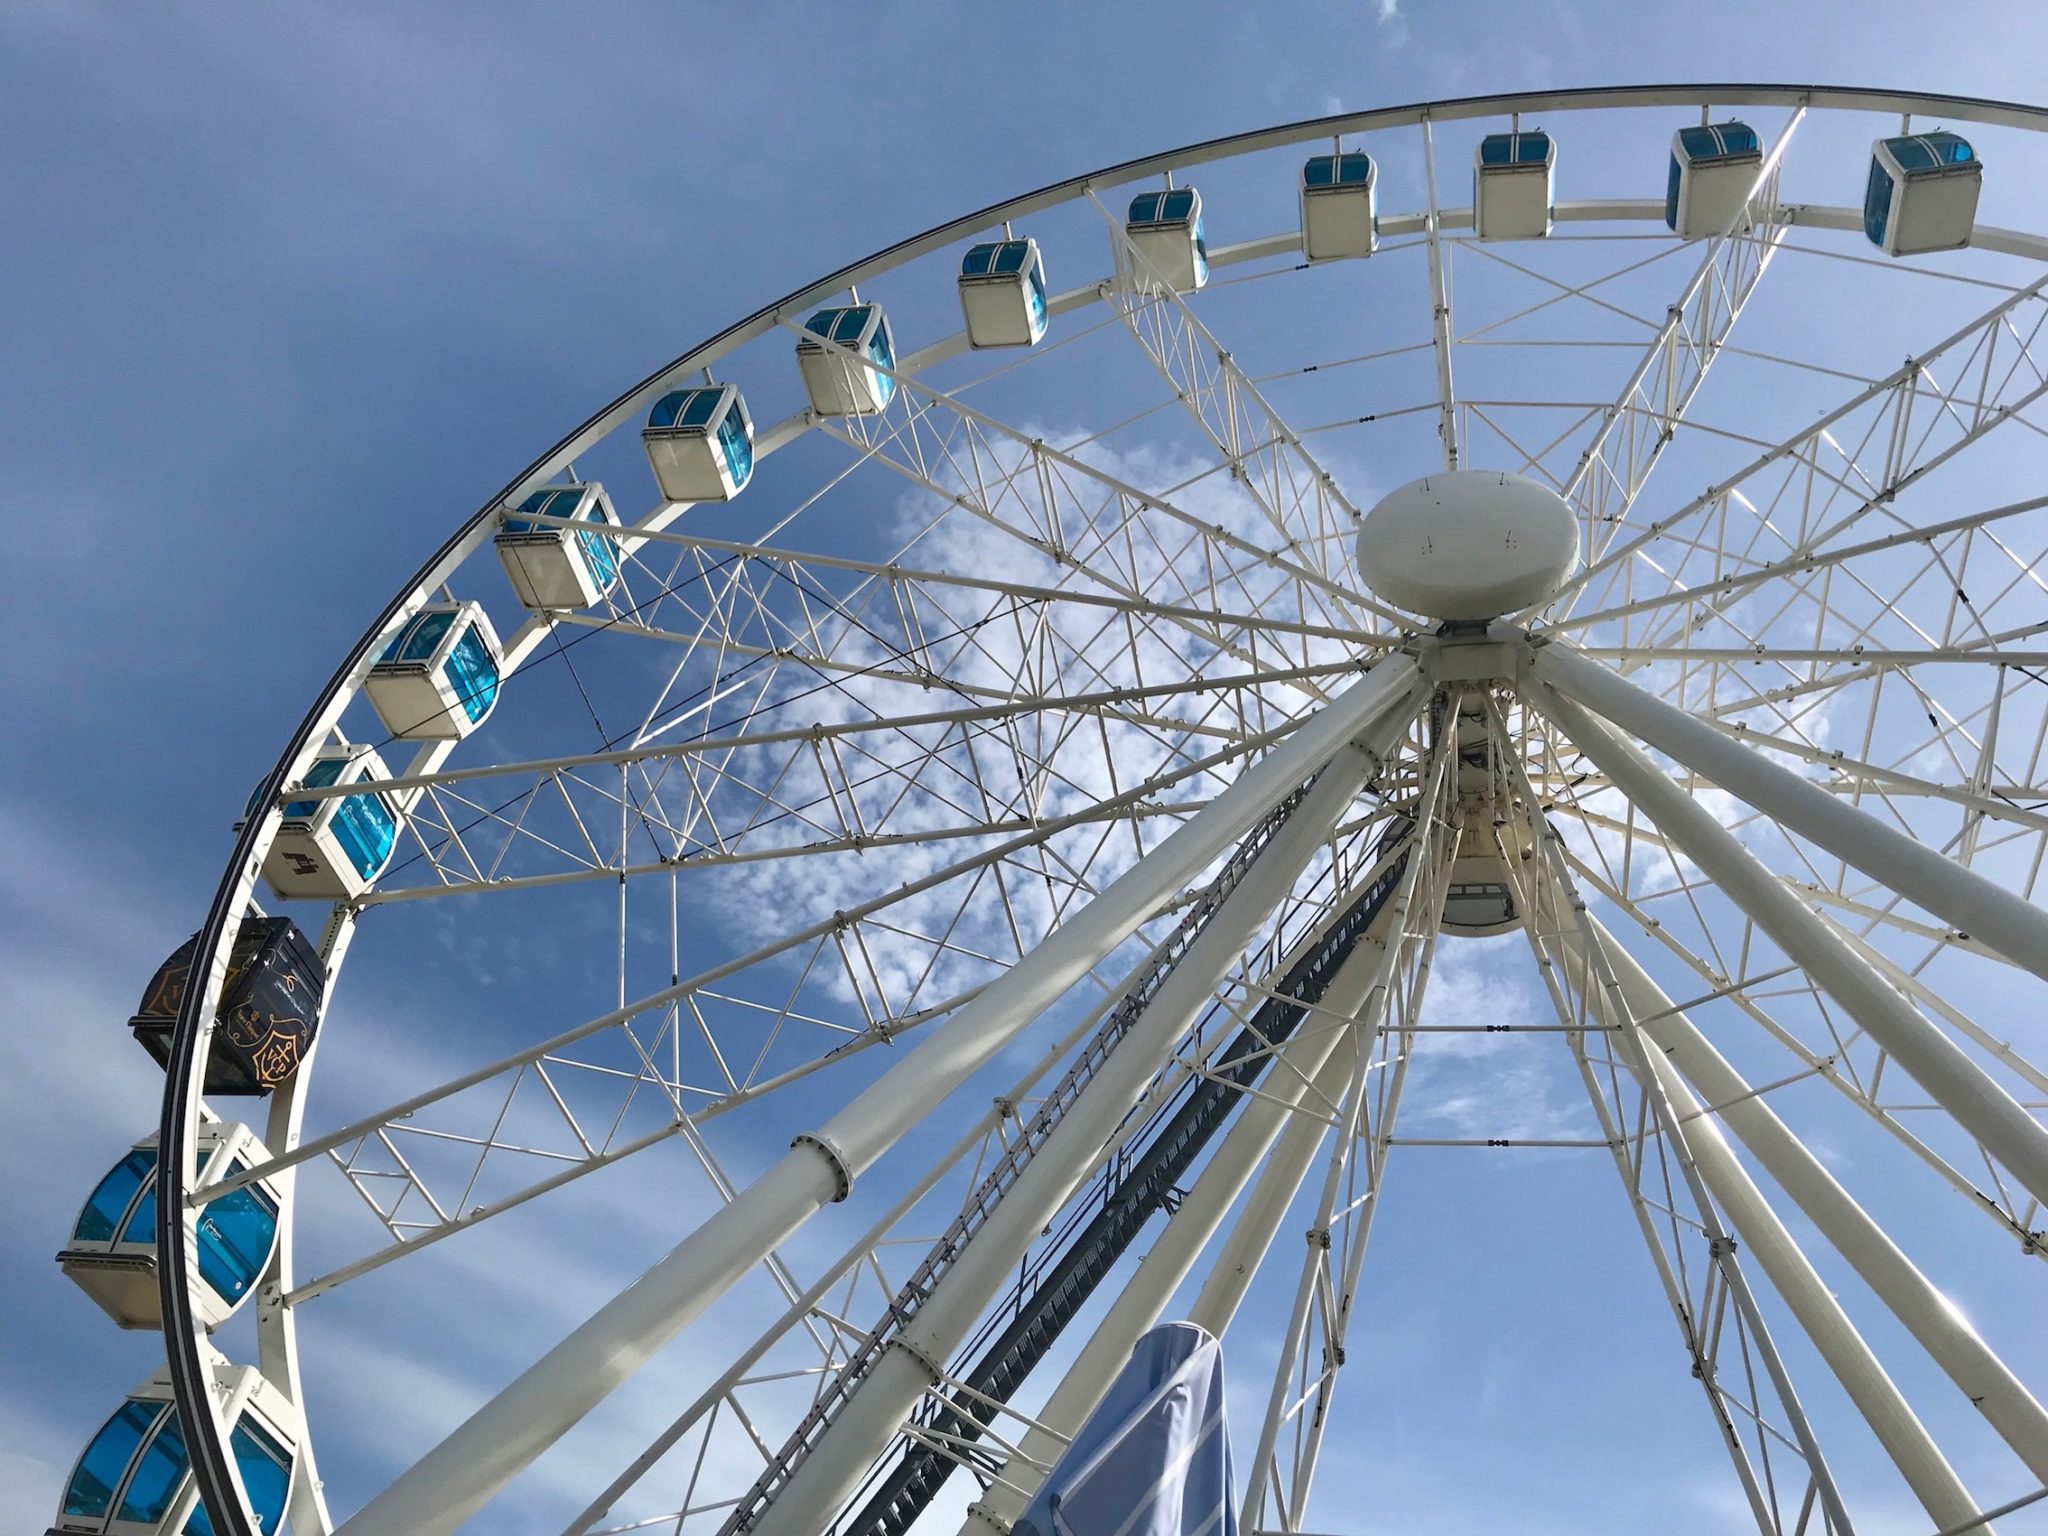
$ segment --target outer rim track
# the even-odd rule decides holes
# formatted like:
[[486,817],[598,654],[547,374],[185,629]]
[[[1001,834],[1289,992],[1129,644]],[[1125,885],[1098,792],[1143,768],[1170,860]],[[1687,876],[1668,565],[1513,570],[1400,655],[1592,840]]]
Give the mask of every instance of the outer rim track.
[[499,507],[547,479],[631,416],[668,383],[773,329],[786,314],[976,232],[1082,195],[1163,171],[1333,135],[1541,110],[1562,111],[1698,104],[1807,106],[1863,112],[1937,112],[1960,121],[2048,132],[2048,108],[1948,94],[1809,85],[1699,82],[1496,94],[1411,104],[1314,118],[1227,135],[1102,167],[978,209],[860,258],[771,302],[697,344],[612,400],[532,462],[485,502],[423,563],[378,614],[321,688],[256,793],[267,812],[244,822],[199,931],[199,953],[209,957],[203,985],[188,990],[173,1031],[158,1129],[166,1165],[175,1171],[181,1199],[158,1202],[157,1254],[169,1373],[203,1506],[222,1536],[257,1536],[243,1511],[222,1425],[213,1407],[203,1343],[185,1281],[191,1258],[182,1194],[196,1178],[191,1139],[199,1117],[201,1049],[220,994],[234,923],[256,884],[262,853],[277,829],[279,796],[353,695],[353,683],[392,624],[451,573],[489,527]]

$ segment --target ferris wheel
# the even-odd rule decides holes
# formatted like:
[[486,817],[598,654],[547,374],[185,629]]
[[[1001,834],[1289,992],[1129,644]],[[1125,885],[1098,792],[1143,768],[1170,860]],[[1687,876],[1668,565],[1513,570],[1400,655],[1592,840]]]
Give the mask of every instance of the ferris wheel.
[[[93,1190],[60,1261],[123,1326],[163,1329],[168,1361],[89,1439],[54,1529],[409,1536],[496,1524],[551,1446],[582,1445],[567,1531],[1006,1533],[1147,1330],[1180,1316],[1224,1343],[1245,1533],[1355,1529],[1332,1462],[1370,1460],[1371,1230],[1413,1164],[1436,1156],[1595,1160],[1634,1245],[1628,1283],[1662,1299],[1670,1392],[1699,1398],[1744,1515],[1765,1532],[1854,1531],[1866,1492],[1828,1447],[1870,1437],[1931,1533],[1988,1530],[2048,1485],[2048,1418],[2031,1384],[1943,1293],[1890,1185],[1966,1224],[1973,1269],[2024,1295],[2044,1258],[2048,804],[2048,232],[1998,222],[2041,166],[2048,111],[1962,99],[1802,87],[1676,86],[1454,100],[1291,124],[1157,154],[990,206],[836,271],[702,343],[615,399],[486,502],[374,618],[251,799],[200,931],[150,983],[133,1028],[167,1067],[163,1118]],[[489,1233],[495,1269],[548,1268],[569,1245],[650,1244],[586,1309],[474,1320],[519,1358],[433,1437],[405,1440],[407,1321],[472,1283]],[[1433,1114],[1436,1052],[1506,1036],[1578,1096],[1555,1126]],[[1431,982],[1479,945],[1521,968],[1516,1007],[1482,1019],[1432,1006]],[[2019,1496],[1973,1490],[1936,1437],[1965,1419]],[[1890,1160],[1839,1164],[1834,1136],[1858,1135]]]

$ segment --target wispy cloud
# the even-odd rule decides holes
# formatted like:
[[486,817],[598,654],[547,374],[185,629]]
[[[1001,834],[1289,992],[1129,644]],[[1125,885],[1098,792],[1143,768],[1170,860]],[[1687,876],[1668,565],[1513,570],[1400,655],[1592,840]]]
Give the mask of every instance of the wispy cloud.
[[[1468,1138],[1552,1138],[1583,1134],[1591,1118],[1561,1035],[1508,1035],[1473,1032],[1426,1035],[1417,1048],[1404,1096],[1402,1132]],[[1548,996],[1538,985],[1526,939],[1518,933],[1491,940],[1454,939],[1439,944],[1425,1001],[1424,1022],[1431,1025],[1548,1024],[1555,1018]]]

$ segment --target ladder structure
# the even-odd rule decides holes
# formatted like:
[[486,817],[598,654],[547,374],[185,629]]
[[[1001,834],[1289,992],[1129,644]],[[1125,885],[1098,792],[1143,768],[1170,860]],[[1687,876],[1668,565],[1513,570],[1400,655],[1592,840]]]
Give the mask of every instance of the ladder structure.
[[[1297,959],[1279,985],[1203,1076],[1196,1077],[1141,1152],[1107,1171],[1099,1210],[1077,1233],[1068,1228],[1020,1280],[983,1334],[1000,1330],[963,1378],[966,1388],[942,1403],[933,1399],[925,1420],[934,1440],[959,1447],[972,1443],[1048,1352],[1155,1213],[1170,1208],[1187,1170],[1263,1076],[1279,1047],[1293,1035],[1390,898],[1411,855],[1403,852],[1356,898],[1313,948]],[[896,1463],[850,1520],[838,1527],[838,1536],[903,1536],[940,1490],[958,1460],[925,1440],[910,1440]]]

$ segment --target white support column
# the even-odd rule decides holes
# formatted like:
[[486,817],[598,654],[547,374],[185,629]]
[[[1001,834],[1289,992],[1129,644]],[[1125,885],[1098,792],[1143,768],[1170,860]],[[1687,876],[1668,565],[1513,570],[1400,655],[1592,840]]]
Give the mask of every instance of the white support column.
[[1386,658],[1261,759],[909,1053],[816,1133],[798,1137],[787,1154],[629,1287],[599,1309],[342,1526],[349,1536],[446,1536],[586,1415],[816,1210],[842,1196],[853,1180],[1282,799],[1345,744],[1372,731],[1405,732],[1425,690],[1414,660],[1399,655]]
[[1534,648],[1531,675],[1765,814],[2043,979],[2048,979],[2048,912],[1799,776],[1758,751],[1633,685],[1615,672],[1554,641]]
[[[1321,1144],[1332,1128],[1320,1119],[1298,1114],[1289,1120],[1229,1234],[1217,1251],[1187,1318],[1221,1339],[1227,1333],[1263,1259],[1271,1252],[1279,1227],[1307,1179]],[[1316,1081],[1318,1089],[1340,1105],[1350,1079],[1352,1060],[1349,1054],[1332,1058]]]
[[561,1536],[584,1536],[708,1414],[737,1403],[730,1395],[747,1383],[748,1374],[783,1337],[812,1317],[812,1309],[853,1269],[870,1261],[892,1231],[949,1172],[961,1167],[979,1148],[986,1148],[1016,1104],[1093,1032],[1116,999],[1107,997],[1093,1009],[1084,1011],[1063,1039],[1058,1040],[976,1120],[950,1149],[935,1158],[883,1216],[813,1279],[809,1287],[716,1378],[567,1526]]
[[949,1359],[1044,1227],[1055,1217],[1155,1071],[1171,1057],[1176,1043],[1355,799],[1379,760],[1354,745],[1339,750],[1308,794],[1208,920],[1123,1039],[1011,1185],[974,1239],[943,1273],[925,1301],[792,1472],[750,1528],[758,1536],[817,1536],[935,1380],[934,1363]]
[[[1319,1204],[1309,1230],[1295,1298],[1274,1362],[1268,1405],[1256,1448],[1246,1466],[1238,1526],[1245,1531],[1259,1530],[1269,1502],[1277,1505],[1285,1529],[1297,1530],[1320,1447],[1320,1433],[1295,1434],[1291,1476],[1284,1476],[1277,1452],[1286,1425],[1313,1398],[1315,1422],[1321,1424],[1340,1364],[1358,1267],[1379,1203],[1379,1180],[1408,1062],[1405,1044],[1381,1085],[1370,1082],[1375,1063],[1358,1035],[1357,1046],[1340,1057],[1350,1071],[1330,1143]],[[1455,760],[1454,731],[1440,732],[1414,812],[1419,850],[1393,900],[1387,964],[1364,1004],[1365,1014],[1385,1028],[1404,1029],[1415,1022],[1428,977],[1458,835],[1450,832],[1448,849],[1439,842],[1439,807]],[[1462,700],[1455,689],[1442,701],[1443,719],[1455,722]],[[1313,1334],[1320,1334],[1320,1369],[1311,1371],[1305,1362]],[[1304,1379],[1313,1374],[1317,1385],[1301,1396],[1296,1362]]]
[[2034,1195],[2048,1201],[2048,1131],[1791,893],[1702,805],[1654,766],[1634,745],[1608,728],[1576,702],[1539,683],[1524,689],[1524,699],[1546,716],[1694,863],[1818,985],[1837,999],[1856,1023]]
[[[1713,1109],[1714,1118],[1734,1135],[1979,1410],[2035,1477],[2048,1483],[2048,1415],[2007,1366],[1783,1122],[1638,963],[1589,913],[1586,918],[1609,960],[1626,1004],[1661,1054]],[[1697,1122],[1688,1121],[1688,1138],[1698,1139]]]
[[[1808,1478],[1797,1529],[1817,1506],[1824,1531],[1848,1536],[1854,1527],[1738,1257],[1736,1247],[1660,1074],[1650,1066],[1654,1053],[1625,1000],[1605,948],[1586,938],[1590,914],[1562,855],[1562,840],[1541,816],[1540,803],[1518,758],[1511,765],[1542,864],[1515,881],[1530,944],[1561,1024],[1568,1030],[1604,1019],[1617,1025],[1597,1054],[1585,1046],[1582,1027],[1571,1039],[1574,1057],[1655,1266],[1750,1508],[1764,1536],[1783,1536],[1786,1483],[1773,1467],[1773,1440],[1795,1454]],[[1690,1232],[1705,1241],[1707,1264],[1695,1279],[1681,1249]],[[1627,1103],[1617,1068],[1633,1081],[1639,1096],[1633,1109]],[[1581,935],[1576,957],[1564,938],[1573,929]],[[1773,1427],[1768,1416],[1771,1396],[1784,1422]],[[1724,1352],[1740,1363],[1740,1369],[1722,1369]]]
[[[1337,1048],[1355,1038],[1359,1052],[1371,1052],[1377,1022],[1360,1016],[1354,1030],[1332,1027],[1335,1016],[1356,1017],[1385,970],[1392,909],[1390,901],[1333,977],[1312,1014],[1278,1053],[1278,1070],[1268,1071],[1261,1095],[1239,1108],[1234,1124],[1156,1240],[1035,1417],[1046,1428],[1029,1427],[1004,1472],[1005,1482],[994,1484],[971,1509],[962,1536],[1004,1532],[1022,1511],[1041,1479],[1030,1462],[1051,1462],[1062,1448],[1055,1433],[1069,1435],[1081,1425],[1127,1361],[1139,1338],[1157,1322],[1161,1310],[1179,1289],[1286,1126],[1299,1117],[1312,1131],[1321,1131],[1320,1105],[1340,1103],[1351,1073],[1351,1051]],[[1317,935],[1300,947],[1305,953],[1321,940]],[[1310,1113],[1290,1113],[1306,1099]],[[1418,844],[1409,857],[1422,857]],[[1311,1154],[1318,1138],[1307,1139]]]
[[[1979,1508],[1880,1362],[1729,1147],[1713,1117],[1701,1115],[1701,1105],[1661,1050],[1643,1054],[1684,1128],[1686,1148],[1726,1222],[1766,1274],[1802,1330],[1813,1343],[1920,1502],[1935,1528],[1944,1530],[1976,1519]],[[1612,1029],[1625,1028],[1628,1021],[1613,1016],[1624,1011],[1655,1044],[1642,1004],[1651,1000],[1627,983],[1627,971],[1633,967],[1588,913],[1583,920],[1620,985],[1620,1010],[1590,976],[1585,939],[1574,924],[1560,935],[1576,971],[1571,984],[1594,1003],[1597,1016]]]

